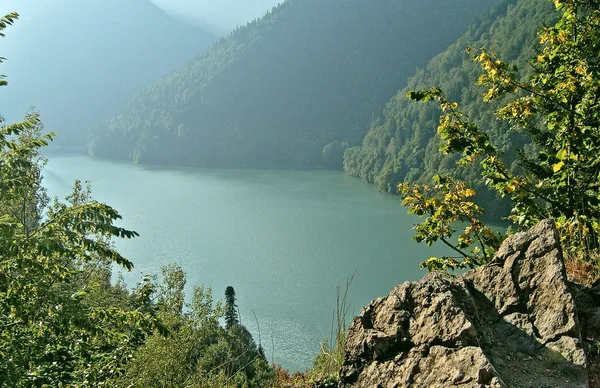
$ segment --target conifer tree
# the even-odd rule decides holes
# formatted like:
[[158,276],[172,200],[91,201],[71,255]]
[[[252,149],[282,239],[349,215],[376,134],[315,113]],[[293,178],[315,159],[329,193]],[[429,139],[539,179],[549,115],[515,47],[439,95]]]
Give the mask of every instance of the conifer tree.
[[226,326],[228,330],[233,326],[238,324],[239,320],[237,312],[237,308],[235,292],[234,288],[232,286],[228,286],[225,291],[225,316]]

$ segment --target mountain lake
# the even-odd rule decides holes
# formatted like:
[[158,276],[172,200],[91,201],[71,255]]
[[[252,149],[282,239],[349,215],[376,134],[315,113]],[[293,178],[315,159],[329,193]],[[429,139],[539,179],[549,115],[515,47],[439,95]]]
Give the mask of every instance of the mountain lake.
[[193,285],[212,287],[214,299],[222,299],[226,287],[230,285],[235,289],[242,323],[251,331],[257,343],[261,342],[268,360],[294,371],[309,368],[322,340],[330,339],[338,286],[343,293],[346,280],[354,276],[348,291],[348,321],[373,299],[387,294],[397,284],[422,277],[425,272],[419,269],[419,262],[442,251],[440,246],[429,248],[412,240],[415,217],[408,215],[399,197],[378,193],[374,187],[339,171],[240,170],[167,167],[139,165],[125,162],[96,159],[87,156],[51,154],[44,170],[44,183],[50,195],[62,197],[70,193],[75,179],[91,181],[93,198],[116,208],[124,218],[117,224],[136,231],[141,235],[136,239],[115,241],[118,250],[135,264],[133,271],[123,273],[127,284],[133,287],[145,273],[159,274],[161,266],[177,262],[187,273],[186,292],[190,297]]

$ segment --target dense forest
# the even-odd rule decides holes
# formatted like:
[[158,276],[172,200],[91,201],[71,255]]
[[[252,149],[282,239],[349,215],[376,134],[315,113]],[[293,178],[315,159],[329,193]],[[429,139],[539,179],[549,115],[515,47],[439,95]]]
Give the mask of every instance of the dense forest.
[[[3,53],[7,59],[3,72],[11,75],[11,92],[0,90],[0,102],[2,113],[8,120],[16,121],[33,105],[41,115],[47,129],[61,134],[56,143],[84,148],[93,123],[108,119],[118,113],[119,109],[144,86],[187,62],[217,39],[213,35],[172,18],[149,0],[115,0],[93,1],[63,0],[56,1],[34,0],[20,0],[13,5],[21,11],[21,19],[12,32],[11,38],[2,43]],[[7,13],[14,9],[7,9],[11,3],[0,5]]]
[[531,73],[532,67],[528,62],[536,51],[537,32],[544,23],[551,23],[555,15],[552,4],[544,0],[504,0],[496,5],[451,46],[431,60],[425,68],[419,70],[408,82],[408,86],[397,93],[387,104],[381,115],[373,118],[368,132],[361,145],[347,150],[344,157],[344,168],[347,173],[361,178],[376,185],[380,191],[396,193],[396,184],[403,181],[429,182],[434,174],[452,172],[456,175],[473,183],[479,182],[479,172],[475,165],[464,169],[456,169],[456,156],[439,153],[440,139],[435,135],[441,111],[436,104],[415,104],[406,97],[407,90],[436,86],[441,88],[450,100],[459,102],[463,110],[488,132],[507,160],[514,161],[516,157],[515,149],[524,147],[524,139],[521,133],[509,131],[509,124],[496,119],[494,112],[504,101],[484,102],[481,97],[485,89],[474,84],[481,73],[480,65],[472,62],[466,48],[470,46],[476,48],[486,47],[505,60],[518,64],[522,76]]
[[291,0],[281,4],[263,17],[235,30],[195,60],[145,89],[133,99],[123,113],[98,128],[89,146],[91,155],[132,160],[145,163],[214,166],[297,168],[324,166],[341,168],[344,149],[350,145],[358,145],[364,136],[372,113],[405,84],[408,76],[460,36],[474,17],[490,7],[494,1],[461,0],[448,3],[434,0],[380,1],[311,0],[307,1]]

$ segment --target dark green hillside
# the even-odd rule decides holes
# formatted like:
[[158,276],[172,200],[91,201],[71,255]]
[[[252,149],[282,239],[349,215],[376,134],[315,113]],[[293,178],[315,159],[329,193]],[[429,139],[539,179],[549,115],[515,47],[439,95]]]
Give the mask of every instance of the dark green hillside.
[[[408,87],[400,91],[389,102],[381,115],[372,121],[370,129],[361,146],[352,148],[345,152],[344,167],[347,172],[375,184],[380,191],[395,192],[396,183],[404,181],[429,181],[433,174],[455,170],[454,158],[444,156],[438,152],[439,144],[435,135],[440,113],[437,104],[418,104],[407,100],[406,91],[412,89],[422,89],[437,85],[444,90],[450,100],[459,102],[463,110],[477,121],[481,128],[487,129],[495,143],[499,144],[506,157],[514,159],[516,146],[522,143],[515,132],[507,131],[506,124],[496,120],[493,113],[502,101],[489,104],[482,102],[483,89],[472,86],[482,72],[480,66],[472,62],[465,50],[468,46],[485,47],[496,52],[504,60],[515,61],[523,72],[532,71],[527,60],[533,56],[536,42],[536,33],[543,23],[551,21],[554,15],[552,4],[546,0],[505,0],[495,6],[490,12],[469,28],[466,34],[444,52],[435,57],[424,70],[420,70],[409,81]],[[479,177],[476,171],[462,169],[463,177],[473,182]]]
[[194,61],[144,90],[131,102],[126,110],[100,128],[90,144],[90,153],[100,156],[133,160],[137,162],[228,167],[307,167],[324,166],[340,167],[345,146],[359,144],[364,137],[373,110],[385,103],[406,81],[408,76],[461,35],[474,16],[491,7],[493,1],[465,0],[449,1],[431,0],[358,1],[340,0],[291,0],[280,5],[264,16],[231,33]]
[[21,119],[24,112],[33,104],[39,112],[47,130],[58,132],[57,143],[84,146],[92,124],[113,117],[141,88],[190,60],[216,40],[213,35],[170,17],[149,0],[113,0],[91,1],[69,0],[19,0],[0,5],[6,11],[20,11],[21,18],[8,40],[2,42],[2,52],[7,59],[3,72],[10,75],[9,86],[0,92],[0,105],[8,122]]

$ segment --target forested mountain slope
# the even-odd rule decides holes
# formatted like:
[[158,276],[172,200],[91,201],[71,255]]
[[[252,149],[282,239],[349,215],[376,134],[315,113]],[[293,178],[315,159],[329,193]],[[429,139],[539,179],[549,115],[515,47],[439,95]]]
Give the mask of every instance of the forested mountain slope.
[[21,15],[20,21],[2,43],[2,52],[8,59],[4,65],[3,73],[10,74],[9,87],[0,91],[0,105],[8,122],[20,120],[32,104],[40,113],[47,131],[56,131],[59,135],[57,143],[83,146],[92,124],[113,117],[125,103],[144,86],[187,62],[216,40],[213,35],[179,21],[169,16],[149,0],[101,0],[93,1],[71,0],[25,0],[9,1],[0,6],[5,12],[16,11]]
[[215,166],[298,168],[327,165],[341,167],[342,153],[347,144],[357,145],[364,137],[373,110],[385,103],[406,81],[407,77],[457,38],[476,15],[491,7],[493,1],[459,0],[451,2],[436,0],[351,1],[347,0],[291,0],[281,4],[263,17],[234,31],[192,62],[143,90],[129,105],[125,111],[105,124],[90,143],[90,153],[100,156],[133,160],[146,163]]
[[[544,22],[549,23],[555,15],[551,2],[544,0],[503,0],[478,21],[471,26],[467,32],[445,51],[437,56],[423,69],[418,71],[409,81],[407,87],[399,91],[389,102],[380,116],[373,119],[370,125],[370,129],[361,146],[350,148],[345,152],[344,167],[346,172],[375,184],[380,191],[395,192],[397,183],[407,180],[429,182],[433,174],[456,170],[455,158],[439,153],[439,140],[435,135],[440,115],[439,106],[435,103],[423,104],[409,101],[406,96],[407,91],[413,89],[427,89],[433,86],[439,86],[451,101],[457,101],[466,114],[489,133],[494,143],[498,145],[508,160],[515,160],[515,147],[523,147],[523,141],[518,133],[509,131],[507,124],[497,120],[492,113],[504,102],[484,103],[481,97],[485,90],[474,85],[481,72],[480,65],[472,62],[465,50],[468,46],[493,50],[504,60],[518,64],[524,75],[532,70],[528,60],[535,55],[536,33]],[[472,166],[455,174],[474,183],[478,180],[478,171]]]

